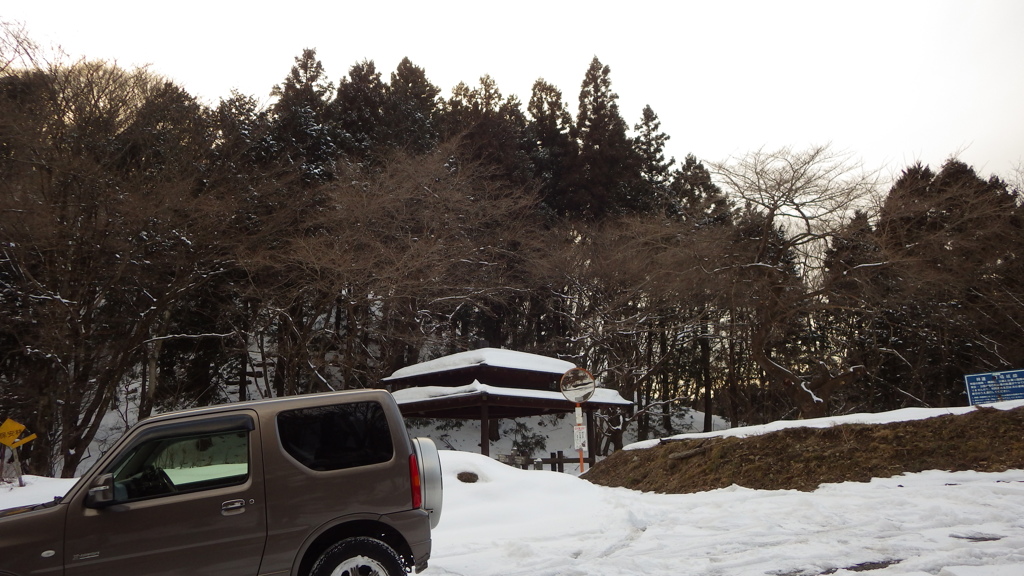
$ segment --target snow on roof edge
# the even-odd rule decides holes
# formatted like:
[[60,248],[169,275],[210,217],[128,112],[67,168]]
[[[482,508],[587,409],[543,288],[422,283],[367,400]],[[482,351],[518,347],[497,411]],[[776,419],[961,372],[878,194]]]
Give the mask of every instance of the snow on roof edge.
[[576,367],[573,363],[541,355],[496,348],[484,348],[450,355],[412,365],[395,371],[392,375],[383,379],[384,381],[426,374],[448,371],[480,365],[503,368],[525,370],[557,374],[563,374],[570,369]]
[[[509,396],[553,400],[568,400],[559,392],[539,390],[496,387],[475,381],[468,385],[455,387],[435,386],[412,387],[397,391],[392,394],[399,405],[444,397],[452,397],[473,395],[486,393],[494,395]],[[597,388],[593,397],[587,402],[598,402],[608,404],[633,405],[630,401],[623,398],[617,391],[604,388]]]

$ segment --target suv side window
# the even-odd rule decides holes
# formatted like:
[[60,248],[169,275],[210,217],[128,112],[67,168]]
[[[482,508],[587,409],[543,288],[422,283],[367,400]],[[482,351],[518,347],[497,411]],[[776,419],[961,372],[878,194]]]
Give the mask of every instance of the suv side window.
[[137,445],[113,469],[115,491],[114,500],[121,502],[234,485],[243,483],[249,478],[249,432],[235,430],[225,432],[179,435],[153,438]]
[[280,440],[285,451],[301,464],[313,470],[322,471],[336,470],[386,462],[392,459],[394,451],[387,418],[381,405],[376,402],[357,402],[285,411],[276,416]]

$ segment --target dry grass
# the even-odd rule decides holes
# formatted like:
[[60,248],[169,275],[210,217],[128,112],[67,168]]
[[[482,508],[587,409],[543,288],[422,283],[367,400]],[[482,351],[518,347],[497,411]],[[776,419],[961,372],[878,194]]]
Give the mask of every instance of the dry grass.
[[944,416],[924,420],[882,425],[842,425],[824,429],[796,428],[754,437],[669,441],[649,449],[616,452],[585,474],[584,478],[596,484],[663,493],[689,493],[737,485],[755,489],[780,489],[813,490],[823,483],[859,481],[933,469],[948,470],[1000,471],[1024,468],[1024,408],[1007,411],[983,408],[962,416]]

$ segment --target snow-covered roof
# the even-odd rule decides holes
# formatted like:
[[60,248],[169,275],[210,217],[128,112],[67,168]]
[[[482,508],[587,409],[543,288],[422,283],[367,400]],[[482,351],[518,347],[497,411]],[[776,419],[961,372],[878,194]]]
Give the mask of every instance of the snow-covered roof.
[[439,372],[443,372],[481,365],[503,368],[525,370],[556,374],[563,374],[570,369],[577,367],[573,363],[545,356],[509,350],[492,348],[484,348],[446,356],[399,369],[384,381]]
[[[447,398],[487,394],[495,396],[503,396],[550,400],[569,401],[559,392],[528,389],[508,388],[492,386],[475,381],[471,384],[457,387],[434,386],[414,387],[397,391],[392,394],[399,405],[440,398]],[[598,388],[587,403],[614,404],[628,406],[633,403],[621,397],[617,391],[603,388]]]

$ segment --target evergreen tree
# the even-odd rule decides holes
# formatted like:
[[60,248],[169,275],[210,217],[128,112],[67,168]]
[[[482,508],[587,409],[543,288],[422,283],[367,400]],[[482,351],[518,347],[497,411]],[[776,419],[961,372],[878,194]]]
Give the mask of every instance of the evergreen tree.
[[473,89],[464,82],[459,82],[452,90],[452,96],[443,104],[442,121],[442,133],[441,138],[446,141],[458,136],[468,130],[480,113],[477,95]]
[[485,76],[480,79],[479,87],[471,89],[462,82],[454,88],[452,97],[446,102],[441,115],[444,139],[454,138],[459,141],[459,149],[467,160],[482,162],[498,170],[497,176],[515,184],[525,184],[532,175],[527,152],[526,120],[519,101],[514,95],[504,98],[491,76]]
[[327,80],[323,64],[316,58],[316,49],[304,49],[282,84],[275,86],[270,94],[278,99],[271,108],[274,132],[273,136],[280,144],[289,161],[300,166],[300,172],[304,181],[308,183],[324,182],[333,178],[339,151],[336,132],[328,115],[328,105],[334,93],[334,85]]
[[901,379],[911,395],[926,403],[948,405],[964,402],[963,374],[1014,367],[1024,360],[1019,344],[1023,307],[1013,295],[1021,279],[1011,271],[1021,246],[1019,197],[1000,178],[981,179],[971,167],[953,158],[937,173],[919,164],[908,168],[894,184],[880,210],[877,237],[890,266],[898,269],[900,279],[885,309],[890,323],[901,328],[899,340],[893,346],[910,372]]
[[570,213],[599,220],[613,214],[647,211],[651,206],[651,198],[643,198],[639,185],[639,162],[627,133],[627,126],[619,112],[616,94],[611,89],[610,68],[594,57],[588,69],[580,91],[578,113],[573,134],[579,146],[579,152],[573,171],[573,185],[570,197]]
[[573,127],[572,118],[566,108],[561,92],[558,88],[542,79],[538,79],[533,86],[528,107],[530,118],[528,126],[528,137],[531,144],[529,151],[535,179],[539,181],[542,203],[556,214],[566,214],[570,208],[568,175],[577,153],[577,148],[571,136]]
[[125,169],[153,172],[172,169],[184,171],[204,163],[211,143],[209,139],[211,118],[207,110],[192,96],[174,84],[165,82],[146,97],[123,132],[119,136],[122,152],[120,161]]
[[278,103],[273,107],[277,111],[283,113],[292,108],[305,106],[312,109],[316,112],[323,112],[327,103],[334,93],[334,86],[327,78],[324,67],[317,57],[315,48],[308,48],[303,50],[302,54],[295,58],[295,63],[282,84],[275,85],[270,95],[278,98]]
[[266,179],[271,167],[284,156],[281,145],[273,137],[273,127],[269,111],[261,107],[254,97],[233,91],[229,98],[221,100],[212,115],[215,141],[211,149],[213,161],[219,168],[213,176],[233,179],[242,190],[259,187],[254,181]]
[[423,69],[413,64],[409,58],[404,58],[391,75],[388,97],[384,116],[387,122],[387,132],[388,142],[393,146],[414,153],[420,153],[431,150],[437,145],[439,137],[437,122],[440,89],[429,82]]
[[688,154],[681,166],[672,173],[671,181],[668,187],[668,196],[665,209],[667,215],[672,218],[691,221],[696,226],[704,226],[716,224],[727,224],[732,221],[733,207],[727,196],[714,182],[708,169],[694,155]]
[[833,341],[845,343],[843,353],[850,364],[864,366],[868,377],[857,381],[837,393],[851,411],[874,412],[904,407],[911,398],[900,393],[900,381],[909,380],[906,364],[895,351],[906,337],[904,328],[908,320],[907,309],[900,305],[894,306],[899,282],[899,271],[884,265],[884,254],[877,240],[877,233],[868,214],[858,210],[846,226],[832,238],[825,257],[824,290],[830,306],[817,316],[820,331]]
[[332,115],[341,133],[341,149],[344,154],[359,159],[365,159],[372,155],[381,153],[388,138],[386,130],[386,112],[388,96],[388,86],[382,80],[381,73],[377,71],[374,62],[369,59],[351,66],[347,79],[343,78],[339,83],[336,97],[333,104],[334,111]]
[[634,147],[638,156],[640,175],[640,186],[636,193],[642,198],[649,198],[652,205],[665,206],[669,204],[669,186],[672,176],[671,169],[675,162],[674,158],[666,160],[665,155],[665,145],[669,139],[668,135],[661,131],[661,123],[657,115],[649,105],[643,109],[641,121],[634,127],[636,134],[633,140]]

